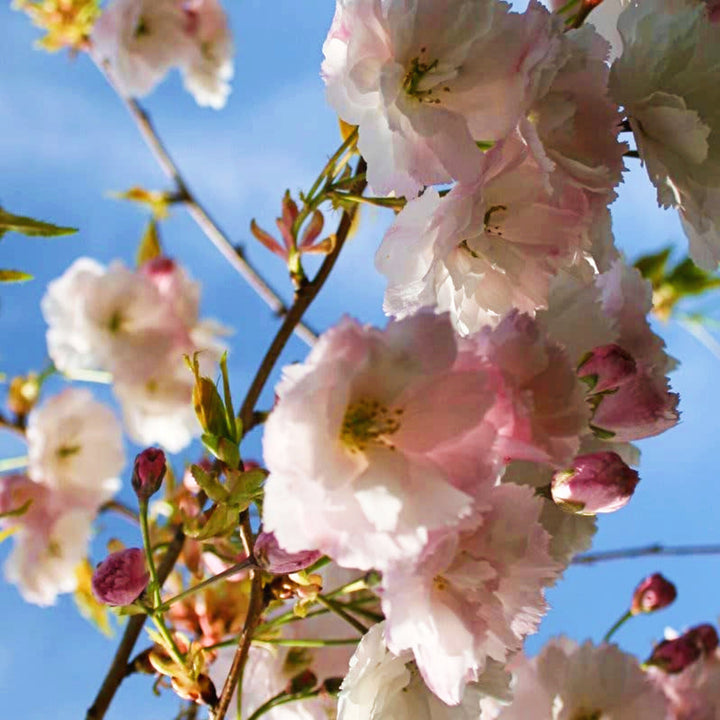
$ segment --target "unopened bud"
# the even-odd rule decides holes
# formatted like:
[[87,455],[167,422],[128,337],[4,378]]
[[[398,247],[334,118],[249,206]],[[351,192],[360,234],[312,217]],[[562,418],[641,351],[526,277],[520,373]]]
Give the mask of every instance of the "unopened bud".
[[295,553],[291,553],[281,548],[274,534],[262,532],[258,536],[254,545],[253,554],[258,564],[269,573],[276,574],[287,574],[297,572],[310,566],[322,557],[322,553],[316,550],[302,551]]
[[99,602],[113,606],[123,606],[131,604],[140,596],[147,586],[149,581],[149,574],[146,567],[144,552],[138,548],[129,548],[110,555],[96,567],[92,577],[92,588],[95,596]]
[[621,386],[631,379],[636,373],[636,363],[632,356],[615,343],[597,347],[587,354],[578,367],[578,376],[589,384],[592,393],[600,393],[615,389]]
[[655,666],[667,673],[672,674],[680,673],[687,667],[698,660],[702,654],[700,646],[690,638],[684,635],[677,638],[660,642],[654,649],[646,664]]
[[40,388],[37,373],[29,373],[27,377],[20,376],[14,377],[11,382],[8,390],[7,403],[9,410],[16,415],[21,416],[28,415],[37,402],[39,397]]
[[633,615],[653,612],[664,608],[673,603],[677,596],[677,592],[674,584],[666,579],[659,573],[655,573],[642,581],[636,588],[633,595],[630,611]]
[[616,511],[628,503],[639,481],[638,473],[632,469],[614,452],[605,451],[577,456],[570,470],[556,472],[552,480],[551,489],[552,498],[562,509],[581,515],[591,515]]
[[147,448],[136,456],[132,476],[132,486],[141,501],[146,501],[159,490],[166,472],[167,466],[164,452],[158,448]]
[[720,643],[719,637],[715,627],[709,624],[702,624],[689,629],[684,635],[694,642],[700,647],[703,654],[708,655],[714,653]]

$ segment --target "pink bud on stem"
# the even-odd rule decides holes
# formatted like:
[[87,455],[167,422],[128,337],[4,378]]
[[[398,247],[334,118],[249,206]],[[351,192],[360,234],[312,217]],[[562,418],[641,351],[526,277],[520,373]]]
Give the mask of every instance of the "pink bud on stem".
[[160,448],[147,448],[135,457],[132,479],[132,486],[140,501],[146,501],[159,490],[167,469],[165,454]]
[[573,462],[573,466],[570,470],[556,472],[552,480],[551,489],[552,498],[562,509],[581,515],[590,515],[613,512],[625,506],[632,496],[639,480],[638,473],[632,469],[614,452],[605,451],[577,456]]
[[143,550],[136,548],[129,548],[111,554],[96,567],[91,580],[93,593],[99,602],[113,606],[124,606],[132,603],[139,598],[147,586],[150,578],[145,562],[145,556]]

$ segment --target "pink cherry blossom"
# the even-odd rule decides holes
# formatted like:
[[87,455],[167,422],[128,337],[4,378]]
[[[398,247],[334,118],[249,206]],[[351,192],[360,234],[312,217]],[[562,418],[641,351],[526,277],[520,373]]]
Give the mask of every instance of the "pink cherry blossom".
[[[289,553],[316,547],[343,566],[364,568],[383,567],[389,560],[415,556],[421,551],[431,530],[454,525],[470,511],[471,496],[453,487],[451,469],[433,460],[433,452],[457,442],[480,424],[494,397],[480,358],[468,358],[460,368],[453,367],[458,353],[449,317],[422,314],[391,324],[382,332],[347,319],[323,335],[303,365],[285,368],[283,379],[276,389],[278,401],[265,427],[264,456],[270,474],[265,487],[264,526]],[[494,477],[475,477],[476,488],[493,481]],[[453,456],[463,455],[455,446]]]
[[546,173],[529,154],[527,146],[516,137],[488,151],[481,176],[473,184],[459,183],[444,199],[432,188],[407,205],[388,232],[376,255],[376,266],[389,280],[383,307],[388,314],[401,318],[425,306],[435,306],[440,311],[449,311],[457,330],[463,335],[477,331],[486,324],[495,323],[513,308],[532,314],[547,304],[551,280],[560,269],[574,265],[590,247],[590,229],[593,218],[585,192],[566,182],[553,189],[548,186]]
[[322,68],[329,103],[344,121],[359,126],[358,147],[368,162],[368,180],[374,191],[414,197],[424,185],[457,180],[471,182],[478,177],[483,157],[475,142],[497,140],[508,134],[516,125],[535,94],[541,72],[554,63],[561,43],[561,28],[539,4],[532,1],[526,14],[509,13],[505,4],[491,0],[481,3],[464,0],[453,0],[440,6],[428,0],[419,0],[410,5],[394,0],[338,0],[335,16],[323,49],[325,58]]
[[125,462],[121,426],[109,407],[96,401],[87,389],[68,388],[31,412],[28,418],[27,433],[29,464],[28,473],[33,480],[55,491],[65,493],[73,498],[73,504],[94,510],[119,489],[118,475]]
[[387,620],[388,648],[396,654],[411,649],[425,682],[440,699],[449,704],[461,703],[466,683],[479,679],[491,659],[503,663],[520,648],[525,637],[535,631],[547,608],[542,591],[556,580],[561,567],[552,560],[548,552],[549,538],[538,522],[543,501],[528,488],[503,484],[490,489],[485,496],[485,503],[460,530],[437,535],[417,562],[391,565],[383,575],[382,590],[383,609]]
[[531,660],[520,654],[508,665],[514,676],[514,701],[507,707],[489,715],[490,720],[554,720],[558,718],[612,718],[616,720],[659,720],[666,718],[667,702],[643,671],[634,657],[623,652],[617,646],[605,644],[594,647],[589,641],[580,646],[565,638],[558,638],[550,641],[538,656]]

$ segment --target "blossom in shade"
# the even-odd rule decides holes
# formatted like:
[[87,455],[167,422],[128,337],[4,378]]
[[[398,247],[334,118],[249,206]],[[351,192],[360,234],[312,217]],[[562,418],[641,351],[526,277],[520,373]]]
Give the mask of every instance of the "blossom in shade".
[[582,455],[575,458],[571,469],[556,472],[553,477],[551,491],[554,502],[567,511],[585,515],[613,512],[625,506],[630,500],[639,481],[638,473],[627,465],[617,453],[606,451]]
[[666,354],[664,341],[651,330],[647,317],[652,307],[652,288],[636,269],[627,266],[619,259],[612,262],[608,270],[595,276],[591,285],[583,278],[566,273],[557,278],[551,291],[548,309],[538,314],[538,322],[548,335],[561,344],[580,367],[583,376],[582,360],[595,350],[613,343],[623,349],[635,362],[635,373],[620,384],[614,392],[594,395],[594,412],[591,424],[598,435],[615,443],[623,443],[656,435],[674,426],[678,421],[678,395],[670,391],[667,373],[674,368],[675,361]]
[[459,531],[435,535],[417,562],[392,565],[383,574],[381,598],[386,620],[387,647],[396,654],[411,650],[425,683],[444,702],[455,705],[461,702],[466,683],[477,681],[492,661],[503,663],[520,648],[525,637],[535,631],[547,608],[543,591],[559,576],[560,566],[548,555],[549,537],[538,521],[543,502],[530,488],[508,484],[491,488],[484,497],[484,503]]
[[506,460],[527,460],[555,465],[561,467],[572,460],[580,447],[580,437],[586,428],[589,415],[583,389],[563,348],[548,338],[539,324],[526,315],[512,310],[495,328],[485,327],[482,331],[462,342],[463,357],[476,355],[486,361],[494,376],[495,401],[484,420],[497,429],[496,451]]
[[609,70],[606,61],[609,45],[593,28],[586,25],[579,29],[566,32],[563,37],[558,68],[537,96],[518,127],[541,167],[545,169],[552,184],[556,187],[558,182],[569,182],[599,197],[604,204],[614,197],[614,188],[620,183],[623,169],[623,155],[628,146],[618,140],[621,118],[617,104],[609,98],[607,87]]
[[511,133],[534,96],[541,73],[554,64],[561,42],[562,28],[539,3],[532,2],[524,14],[511,13],[505,4],[491,0],[480,3],[469,0],[452,0],[441,5],[427,0],[419,0],[408,5],[397,0],[338,0],[335,16],[323,48],[325,58],[322,68],[329,103],[345,122],[359,126],[358,147],[368,163],[368,182],[377,193],[393,192],[411,198],[418,194],[422,186],[455,180],[467,182],[478,178],[483,156],[476,143],[497,140]]
[[555,720],[562,718],[577,720],[608,718],[615,720],[659,720],[666,718],[667,702],[662,693],[655,688],[634,657],[623,652],[615,645],[604,644],[596,646],[589,642],[579,645],[565,638],[558,638],[550,641],[532,661],[522,654],[515,657],[508,668],[513,674],[514,699],[508,707],[499,709],[487,716],[493,720]]
[[350,669],[341,687],[338,703],[338,720],[382,720],[389,718],[396,720],[476,720],[480,715],[480,703],[483,695],[493,695],[504,700],[508,695],[508,677],[499,666],[489,667],[481,682],[469,685],[461,702],[450,706],[434,695],[424,683],[408,651],[397,655],[389,651],[384,640],[385,622],[372,627],[362,639],[350,663]]
[[647,613],[662,609],[673,603],[677,596],[677,591],[674,584],[666,579],[659,573],[655,573],[643,580],[636,588],[634,592],[630,609],[633,614]]
[[139,548],[128,548],[111,554],[97,566],[92,577],[92,587],[95,597],[102,603],[115,606],[122,606],[130,604],[138,599],[147,586],[150,578],[146,565],[144,551]]
[[133,488],[140,499],[146,501],[159,490],[167,469],[166,456],[160,448],[147,448],[136,456],[133,469],[131,482]]
[[[385,566],[390,560],[417,556],[426,543],[429,531],[455,525],[471,510],[471,495],[452,486],[452,469],[432,459],[445,445],[453,448],[453,462],[463,452],[458,446],[481,422],[494,397],[481,359],[469,355],[457,368],[457,344],[448,316],[423,313],[389,325],[384,331],[362,326],[347,317],[323,336],[304,364],[286,368],[276,391],[278,401],[264,428],[264,459],[270,474],[265,487],[264,526],[289,553],[315,548],[335,559],[340,565],[365,569]],[[494,476],[478,475],[473,485],[478,488],[494,481]],[[464,456],[476,455],[478,450],[469,443]]]
[[717,133],[720,126],[720,97],[717,86],[717,68],[720,61],[720,25],[710,22],[704,2],[658,0],[628,3],[618,19],[618,28],[625,48],[611,69],[610,88],[613,99],[625,107],[637,144],[638,151],[657,190],[657,201],[662,207],[678,207],[684,229],[689,239],[691,258],[708,271],[716,269],[720,260],[720,144]]
[[110,408],[96,401],[87,389],[68,388],[31,412],[28,418],[27,433],[30,478],[52,490],[72,494],[77,505],[94,509],[114,494],[119,488],[118,475],[124,464],[124,453],[121,427]]
[[273,533],[261,532],[256,539],[253,548],[253,554],[258,563],[267,571],[274,574],[284,574],[297,572],[310,566],[322,557],[322,553],[313,550],[290,553],[284,550],[279,544]]
[[630,380],[636,374],[636,363],[632,356],[615,343],[594,348],[582,359],[578,368],[578,376],[585,380],[593,393],[601,393],[616,389]]
[[502,316],[514,308],[530,314],[547,305],[551,280],[558,271],[577,262],[590,247],[590,228],[593,218],[586,194],[570,183],[558,181],[555,189],[548,185],[545,171],[535,161],[522,141],[515,136],[491,149],[484,158],[482,174],[475,183],[459,183],[443,199],[432,187],[404,208],[388,231],[376,255],[375,265],[388,280],[383,309],[390,315],[404,317],[426,306],[449,312],[456,328],[463,335],[476,332],[484,325],[498,322]]

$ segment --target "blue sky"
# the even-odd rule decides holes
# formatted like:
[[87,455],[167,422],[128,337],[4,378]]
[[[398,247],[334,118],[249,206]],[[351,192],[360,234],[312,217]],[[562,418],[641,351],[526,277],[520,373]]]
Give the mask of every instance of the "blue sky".
[[[136,207],[110,199],[106,193],[136,185],[160,189],[167,186],[122,106],[87,59],[36,52],[31,46],[37,34],[25,17],[4,5],[0,10],[4,50],[0,89],[0,203],[9,210],[80,228],[78,235],[52,240],[7,236],[0,245],[0,267],[18,267],[36,275],[33,283],[0,287],[0,370],[11,376],[46,364],[45,329],[38,305],[47,282],[61,274],[76,257],[88,254],[104,262],[119,257],[131,264],[145,219]],[[227,1],[237,45],[236,72],[229,104],[222,112],[198,108],[173,73],[145,103],[196,195],[274,284],[289,296],[282,265],[249,236],[249,219],[271,228],[284,190],[307,188],[338,142],[336,119],[324,101],[319,69],[321,46],[335,6],[331,0],[310,3],[276,0],[271,9],[261,0]],[[718,471],[715,408],[720,407],[720,361],[676,323],[657,328],[681,363],[671,380],[681,397],[682,421],[676,429],[642,444],[641,484],[629,508],[602,520],[594,549],[660,543],[707,543],[717,539]],[[74,720],[84,715],[114,651],[114,644],[95,632],[76,612],[67,596],[51,609],[25,605],[15,588],[0,581],[0,693],[3,718]],[[679,601],[661,614],[639,618],[617,635],[620,646],[645,656],[666,625],[678,628],[718,618],[720,558],[647,558],[572,569],[550,595],[553,609],[528,647],[534,651],[551,635],[564,632],[577,639],[599,638],[625,608],[636,582],[651,572],[661,571],[678,584]],[[164,245],[204,283],[203,312],[234,328],[230,366],[235,394],[241,396],[277,325],[268,311],[180,210],[161,228]],[[373,269],[372,257],[392,214],[370,208],[363,216],[360,231],[343,252],[335,272],[307,316],[314,328],[326,328],[346,312],[370,322],[384,324],[381,308],[383,281]],[[685,243],[676,216],[656,209],[654,192],[635,160],[613,210],[617,242],[631,258],[674,241],[684,253]],[[153,698],[147,678],[133,678],[121,689],[109,719],[169,720],[178,705],[173,697]],[[103,540],[115,533],[134,543],[124,527],[109,522],[95,544],[96,559],[102,557]],[[0,434],[0,458],[23,454],[22,444]],[[284,363],[304,358],[306,346],[293,339],[283,356]],[[259,455],[257,433],[247,442],[247,455]],[[271,403],[272,382],[263,400]],[[7,545],[0,547],[0,560],[7,556]]]

